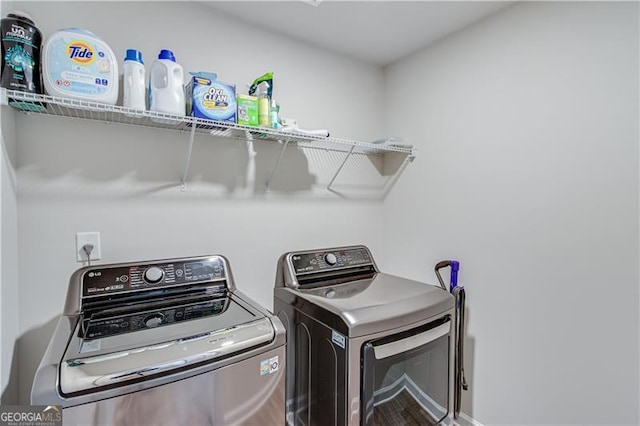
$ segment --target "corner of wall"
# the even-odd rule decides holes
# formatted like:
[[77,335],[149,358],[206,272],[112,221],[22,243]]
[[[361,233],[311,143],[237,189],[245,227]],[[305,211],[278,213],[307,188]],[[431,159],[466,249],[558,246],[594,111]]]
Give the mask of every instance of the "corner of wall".
[[[1,127],[0,140],[0,325],[0,388],[3,404],[17,403],[18,388],[17,381],[17,342],[19,337],[18,316],[18,263],[17,254],[18,250],[17,227],[17,187],[16,172],[17,156],[15,136],[15,112],[7,107],[2,107],[0,118]],[[4,1],[1,6],[3,16],[6,10]]]

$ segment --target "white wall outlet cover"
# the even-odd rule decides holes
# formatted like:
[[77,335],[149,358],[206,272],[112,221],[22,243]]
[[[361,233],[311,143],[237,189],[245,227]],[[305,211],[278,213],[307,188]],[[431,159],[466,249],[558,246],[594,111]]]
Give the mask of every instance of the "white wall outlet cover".
[[[83,262],[89,260],[93,261],[101,259],[100,234],[99,232],[77,232],[76,235],[76,258],[78,262]],[[87,244],[91,244],[93,248],[90,253],[90,257],[88,257],[86,251],[85,253],[84,246]]]

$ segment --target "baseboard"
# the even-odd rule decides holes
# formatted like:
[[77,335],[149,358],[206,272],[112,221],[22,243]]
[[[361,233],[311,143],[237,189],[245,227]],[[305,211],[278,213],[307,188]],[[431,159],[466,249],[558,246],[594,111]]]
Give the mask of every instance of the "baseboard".
[[455,420],[455,425],[460,426],[484,426],[483,424],[467,415],[463,413],[460,413],[457,420]]

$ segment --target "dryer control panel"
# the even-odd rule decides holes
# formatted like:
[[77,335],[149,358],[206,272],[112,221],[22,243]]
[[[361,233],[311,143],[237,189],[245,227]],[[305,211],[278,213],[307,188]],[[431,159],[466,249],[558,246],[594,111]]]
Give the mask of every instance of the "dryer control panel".
[[372,256],[366,247],[354,247],[352,248],[341,248],[317,251],[315,252],[293,253],[291,256],[291,262],[296,275],[310,274],[311,273],[338,270],[353,267],[358,267],[372,264]]
[[92,268],[84,273],[82,280],[82,297],[88,297],[109,294],[151,289],[177,285],[222,280],[226,278],[225,263],[221,257],[214,256],[206,258],[144,264],[133,264],[116,267]]

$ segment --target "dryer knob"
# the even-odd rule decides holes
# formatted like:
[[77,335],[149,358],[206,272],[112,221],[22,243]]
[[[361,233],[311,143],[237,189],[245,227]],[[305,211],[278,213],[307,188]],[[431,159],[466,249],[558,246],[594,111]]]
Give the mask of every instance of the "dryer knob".
[[162,280],[164,273],[162,269],[154,266],[147,269],[144,273],[144,280],[151,284],[160,282]]
[[329,265],[332,266],[336,264],[337,260],[336,256],[332,253],[327,253],[324,257],[325,262]]

